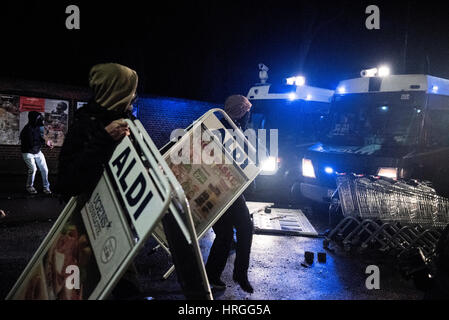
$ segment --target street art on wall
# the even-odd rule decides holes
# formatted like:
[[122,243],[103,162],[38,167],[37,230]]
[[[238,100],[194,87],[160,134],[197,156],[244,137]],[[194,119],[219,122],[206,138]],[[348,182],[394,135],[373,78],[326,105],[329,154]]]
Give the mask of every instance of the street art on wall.
[[[16,111],[13,116],[9,115],[8,118],[8,122],[4,121],[0,110],[0,128],[6,127],[9,128],[9,134],[1,134],[0,144],[19,145],[19,133],[28,122],[28,112],[32,111],[41,112],[44,116],[45,122],[44,139],[52,141],[54,146],[62,146],[68,126],[68,122],[69,102],[65,100],[45,99],[41,98],[23,97],[16,96],[14,101],[16,101]],[[8,125],[3,125],[3,123],[8,123]]]
[[11,95],[0,95],[0,144],[11,145],[15,145],[19,144],[19,122],[20,106],[19,104],[20,100],[19,96]]

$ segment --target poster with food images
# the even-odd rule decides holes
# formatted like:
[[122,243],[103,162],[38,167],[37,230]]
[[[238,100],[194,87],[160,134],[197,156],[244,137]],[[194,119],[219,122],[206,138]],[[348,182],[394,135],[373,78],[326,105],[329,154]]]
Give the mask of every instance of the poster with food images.
[[113,189],[104,174],[89,199],[81,209],[77,209],[76,205],[68,206],[67,211],[62,213],[63,220],[57,222],[42,245],[12,291],[9,298],[15,300],[76,300],[97,299],[103,294],[120,267],[134,246],[129,226],[126,221],[125,214],[117,204]]
[[[232,204],[231,201],[243,192],[248,184],[258,175],[259,169],[253,164],[240,165],[232,156],[236,152],[227,152],[224,143],[229,148],[236,148],[238,144],[234,136],[227,131],[215,115],[211,114],[207,118],[203,119],[203,123],[196,128],[201,128],[201,134],[195,135],[192,129],[185,134],[182,139],[169,150],[164,156],[167,163],[183,189],[189,203],[196,232],[199,237],[212,226],[217,217],[225,212],[225,208]],[[154,233],[156,238],[166,244],[162,225],[158,225]],[[189,151],[189,161],[172,161],[184,153],[186,146]],[[218,139],[212,138],[214,130],[221,130],[226,133]],[[210,137],[196,142],[199,147],[194,148],[194,140],[196,136],[201,137]],[[201,159],[197,165],[194,159]],[[202,161],[206,156],[209,161]],[[246,149],[241,148],[241,152]]]
[[20,104],[20,97],[13,95],[0,95],[0,133],[1,131],[0,140],[0,145],[19,145],[19,126]]
[[[21,300],[81,300],[89,297],[101,277],[98,267],[93,255],[92,247],[80,215],[72,215],[66,222],[59,233],[55,237],[48,249],[35,265],[28,280],[24,282],[21,289],[16,295],[16,299]],[[71,283],[71,277],[79,275],[79,287],[74,285],[78,279],[74,279],[73,285],[66,285]],[[73,269],[68,266],[76,266],[80,272],[74,274]]]

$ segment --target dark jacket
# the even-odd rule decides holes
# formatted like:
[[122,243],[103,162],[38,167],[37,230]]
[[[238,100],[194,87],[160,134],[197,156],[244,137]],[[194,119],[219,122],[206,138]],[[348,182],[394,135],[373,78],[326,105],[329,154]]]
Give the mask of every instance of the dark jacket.
[[28,123],[24,127],[20,133],[21,147],[21,153],[29,153],[36,154],[40,152],[42,145],[44,145],[45,141],[42,136],[41,127],[43,127],[43,119],[42,115],[38,112],[34,111],[30,111],[28,114]]
[[59,158],[59,164],[57,190],[63,197],[64,201],[70,199],[70,197],[85,194],[89,195],[94,189],[104,170],[104,166],[110,158],[114,150],[118,143],[112,139],[105,129],[112,121],[122,118],[129,117],[127,114],[118,114],[107,110],[96,103],[92,101],[76,111],[74,121],[67,134]]

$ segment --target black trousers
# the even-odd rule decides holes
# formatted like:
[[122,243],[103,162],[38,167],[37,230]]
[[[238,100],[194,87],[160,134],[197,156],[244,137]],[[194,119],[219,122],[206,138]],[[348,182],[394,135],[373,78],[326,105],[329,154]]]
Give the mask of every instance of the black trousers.
[[236,256],[234,266],[234,272],[238,277],[246,276],[249,267],[250,253],[253,235],[253,225],[245,199],[242,194],[229,208],[215,224],[213,228],[216,235],[215,239],[212,245],[206,265],[206,270],[209,278],[216,279],[220,277],[225,267],[231,248],[235,227],[237,240],[236,247]]

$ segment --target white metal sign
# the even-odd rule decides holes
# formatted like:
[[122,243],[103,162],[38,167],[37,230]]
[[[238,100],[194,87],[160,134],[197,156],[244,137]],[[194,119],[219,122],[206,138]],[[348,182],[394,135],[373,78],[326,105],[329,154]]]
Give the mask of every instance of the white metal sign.
[[[134,143],[129,138],[125,138],[116,149],[109,163],[109,167],[105,172],[88,200],[83,203],[76,197],[71,199],[7,297],[7,299],[57,300],[100,299],[106,298],[130,264],[137,253],[168,208],[172,200],[173,178],[157,149],[139,122],[128,122]],[[180,228],[191,238],[197,239],[195,234],[189,234],[189,228],[184,225]],[[200,272],[204,273],[204,265]],[[208,278],[204,276],[206,285]]]
[[[256,177],[260,171],[259,167],[252,161],[250,161],[248,153],[255,149],[222,109],[213,109],[197,120],[194,124],[178,142],[171,147],[164,157],[171,170],[183,188],[190,206],[197,236],[201,238],[206,232],[221,216],[243,192]],[[154,235],[164,248],[168,249],[162,226],[159,224],[155,230]],[[184,152],[182,149],[188,147],[190,151],[189,162],[176,163],[172,160]],[[226,128],[215,114],[220,114],[232,127]],[[208,161],[203,161],[211,154],[213,159]],[[205,136],[214,137],[210,139],[204,139]]]
[[[112,172],[112,175],[118,187],[126,209],[130,217],[139,237],[144,237],[148,230],[148,226],[153,226],[159,217],[158,213],[162,211],[164,203],[155,185],[151,179],[147,168],[143,165],[128,136],[123,141],[116,149],[109,163],[109,167]],[[144,210],[147,208],[151,208],[151,210]]]

